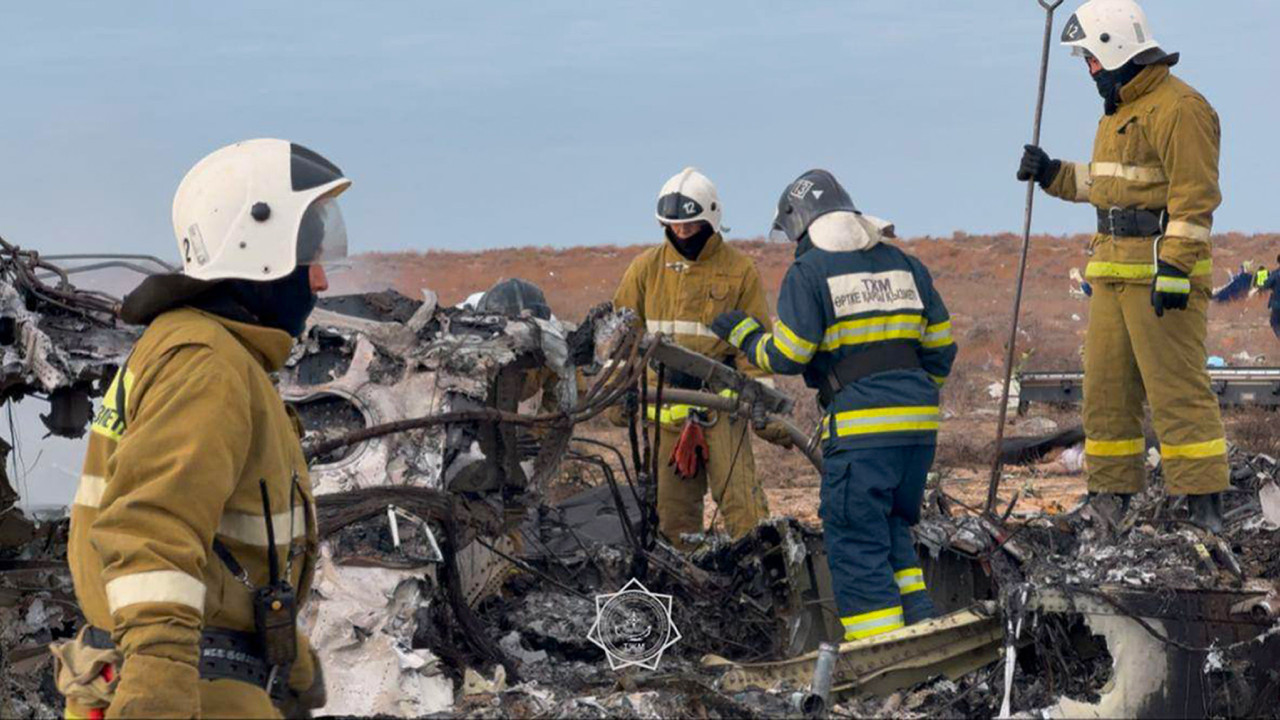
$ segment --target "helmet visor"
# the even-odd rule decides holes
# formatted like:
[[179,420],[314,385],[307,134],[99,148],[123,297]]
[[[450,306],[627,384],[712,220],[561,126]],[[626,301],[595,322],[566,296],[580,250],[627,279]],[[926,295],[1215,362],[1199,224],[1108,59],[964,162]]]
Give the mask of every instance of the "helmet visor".
[[775,215],[768,236],[768,241],[773,242],[791,242],[791,239],[784,229],[779,220],[779,213],[775,210]]
[[299,227],[297,241],[297,265],[319,264],[345,258],[348,253],[348,239],[344,221],[336,197],[326,196],[317,200],[305,211]]
[[679,193],[669,193],[659,198],[657,205],[657,215],[662,222],[670,224],[681,223],[700,219],[704,209],[698,201]]

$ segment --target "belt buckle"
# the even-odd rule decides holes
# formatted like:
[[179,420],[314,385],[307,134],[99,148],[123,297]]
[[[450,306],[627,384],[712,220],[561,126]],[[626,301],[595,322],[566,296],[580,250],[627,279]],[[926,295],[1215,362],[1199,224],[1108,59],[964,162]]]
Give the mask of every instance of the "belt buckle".
[[1122,210],[1122,209],[1112,205],[1107,211],[1110,234],[1113,238],[1117,237],[1115,225],[1115,216],[1116,212]]

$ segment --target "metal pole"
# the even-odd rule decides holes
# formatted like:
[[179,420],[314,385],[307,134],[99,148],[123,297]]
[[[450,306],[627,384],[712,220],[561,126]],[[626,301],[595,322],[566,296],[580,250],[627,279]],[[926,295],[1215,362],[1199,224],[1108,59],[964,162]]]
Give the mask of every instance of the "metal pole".
[[[1027,182],[1023,237],[1010,332],[1007,348],[994,454],[987,501],[985,508],[987,514],[993,513],[1002,476],[1001,448],[1004,436],[1017,339],[1019,321],[1030,241],[1036,180],[1032,178]],[[1038,91],[1033,128],[1032,144],[1039,146],[1040,141],[1055,11],[1064,0],[1037,0],[1046,13]]]

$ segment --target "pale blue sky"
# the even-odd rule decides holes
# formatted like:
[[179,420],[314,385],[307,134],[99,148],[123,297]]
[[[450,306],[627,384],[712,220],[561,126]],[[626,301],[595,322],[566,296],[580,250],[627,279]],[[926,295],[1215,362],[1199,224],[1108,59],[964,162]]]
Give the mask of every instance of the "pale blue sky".
[[[895,220],[905,235],[1015,230],[1020,226],[1022,191],[1011,178],[1021,144],[1028,138],[1043,14],[1034,0],[784,2],[780,0],[424,2],[193,3],[162,0],[109,3],[95,1],[6,3],[0,11],[0,73],[4,74],[0,146],[0,236],[44,250],[148,251],[174,256],[168,206],[184,170],[211,149],[241,138],[278,135],[310,146],[335,160],[356,182],[344,201],[354,251],[654,241],[653,199],[662,181],[688,163],[699,166],[717,181],[735,237],[763,233],[780,189],[798,173],[814,165],[833,169],[865,210]],[[1280,147],[1276,140],[1279,3],[1269,0],[1151,0],[1147,5],[1158,38],[1185,58],[1177,71],[1214,101],[1224,121],[1224,195],[1218,230],[1277,230],[1272,190]],[[1053,155],[1086,156],[1101,104],[1080,62],[1055,44],[1044,143]],[[1089,211],[1041,201],[1036,229],[1058,233],[1088,230]],[[1059,15],[1058,30],[1077,3],[1069,0]]]

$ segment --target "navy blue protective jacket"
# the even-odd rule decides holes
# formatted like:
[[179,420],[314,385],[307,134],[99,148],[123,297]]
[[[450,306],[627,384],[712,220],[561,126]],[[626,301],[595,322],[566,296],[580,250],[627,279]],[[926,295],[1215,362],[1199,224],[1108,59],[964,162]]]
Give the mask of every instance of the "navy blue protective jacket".
[[952,338],[950,316],[924,264],[893,245],[884,244],[876,223],[852,213],[832,213],[818,218],[808,232],[811,248],[799,255],[782,282],[773,333],[755,332],[747,320],[735,332],[747,357],[762,369],[777,374],[803,374],[809,388],[822,388],[835,364],[843,358],[891,342],[909,344],[917,352],[920,368],[881,371],[843,386],[824,409],[824,450],[935,444],[939,425],[939,389],[950,372],[958,350]]

